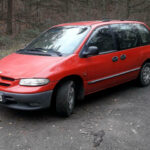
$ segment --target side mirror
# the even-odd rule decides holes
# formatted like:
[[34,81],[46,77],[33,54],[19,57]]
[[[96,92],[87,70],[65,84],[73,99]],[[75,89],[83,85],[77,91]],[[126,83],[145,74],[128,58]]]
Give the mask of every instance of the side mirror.
[[87,50],[85,51],[83,51],[82,56],[82,57],[86,58],[85,57],[97,55],[99,53],[98,48],[97,46],[89,46]]

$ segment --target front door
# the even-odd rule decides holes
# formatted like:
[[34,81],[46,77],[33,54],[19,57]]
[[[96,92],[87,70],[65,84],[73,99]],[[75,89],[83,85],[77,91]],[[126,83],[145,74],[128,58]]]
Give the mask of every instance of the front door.
[[115,83],[115,79],[114,81],[113,75],[116,74],[116,66],[118,59],[116,56],[117,54],[116,48],[114,44],[114,39],[111,33],[110,26],[101,26],[95,30],[88,41],[86,45],[86,47],[93,46],[97,46],[99,51],[99,54],[95,56],[91,56],[87,58],[83,58],[84,63],[86,64],[87,74],[87,83],[86,94],[92,93],[97,91],[113,86]]

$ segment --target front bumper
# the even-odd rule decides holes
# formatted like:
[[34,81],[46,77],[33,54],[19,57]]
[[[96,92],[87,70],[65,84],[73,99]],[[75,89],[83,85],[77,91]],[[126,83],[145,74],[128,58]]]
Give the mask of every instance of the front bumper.
[[25,94],[11,93],[0,91],[0,95],[2,96],[2,102],[0,102],[0,105],[3,106],[14,109],[23,110],[35,110],[44,109],[50,107],[52,96],[53,91],[51,91],[53,90],[44,92],[40,93],[30,94]]

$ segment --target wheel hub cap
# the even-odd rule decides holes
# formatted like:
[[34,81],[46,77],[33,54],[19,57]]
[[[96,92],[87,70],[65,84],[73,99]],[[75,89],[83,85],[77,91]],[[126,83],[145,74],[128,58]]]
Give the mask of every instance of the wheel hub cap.
[[72,109],[74,105],[75,92],[73,84],[73,82],[71,82],[70,86],[69,84],[68,93],[68,100],[69,108]]
[[145,83],[149,83],[150,81],[150,67],[146,67],[144,68],[143,69],[143,74],[142,72],[143,79]]

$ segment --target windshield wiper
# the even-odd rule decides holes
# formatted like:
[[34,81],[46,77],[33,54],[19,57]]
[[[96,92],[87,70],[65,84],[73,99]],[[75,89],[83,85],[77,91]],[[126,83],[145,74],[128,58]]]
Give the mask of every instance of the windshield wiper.
[[30,48],[32,49],[28,48],[30,49],[26,49],[30,51],[35,51],[44,52],[44,49],[42,48]]
[[30,48],[32,49],[28,48],[23,48],[25,49],[21,49],[16,52],[21,52],[26,51],[24,52],[29,51],[34,51],[43,52],[43,49],[41,48]]
[[35,51],[47,53],[51,52],[57,54],[58,56],[62,56],[62,54],[60,52],[56,51],[52,50],[54,49],[49,49],[39,48],[36,48],[32,49],[27,49],[30,51]]
[[40,55],[47,56],[51,56],[51,54],[47,53],[48,52],[43,50],[45,49],[41,48],[35,48],[31,49],[25,48],[26,49],[21,49],[17,51],[17,53],[24,54],[29,54]]
[[47,51],[51,53],[57,54],[58,56],[62,56],[62,53],[57,51],[55,51],[52,49],[48,49]]
[[19,53],[24,53],[37,54],[37,51],[39,53],[40,51],[40,54],[49,55],[49,56],[53,55],[62,56],[62,54],[60,52],[56,51],[55,51],[52,49],[36,48],[24,48],[26,49],[21,49],[16,52]]

